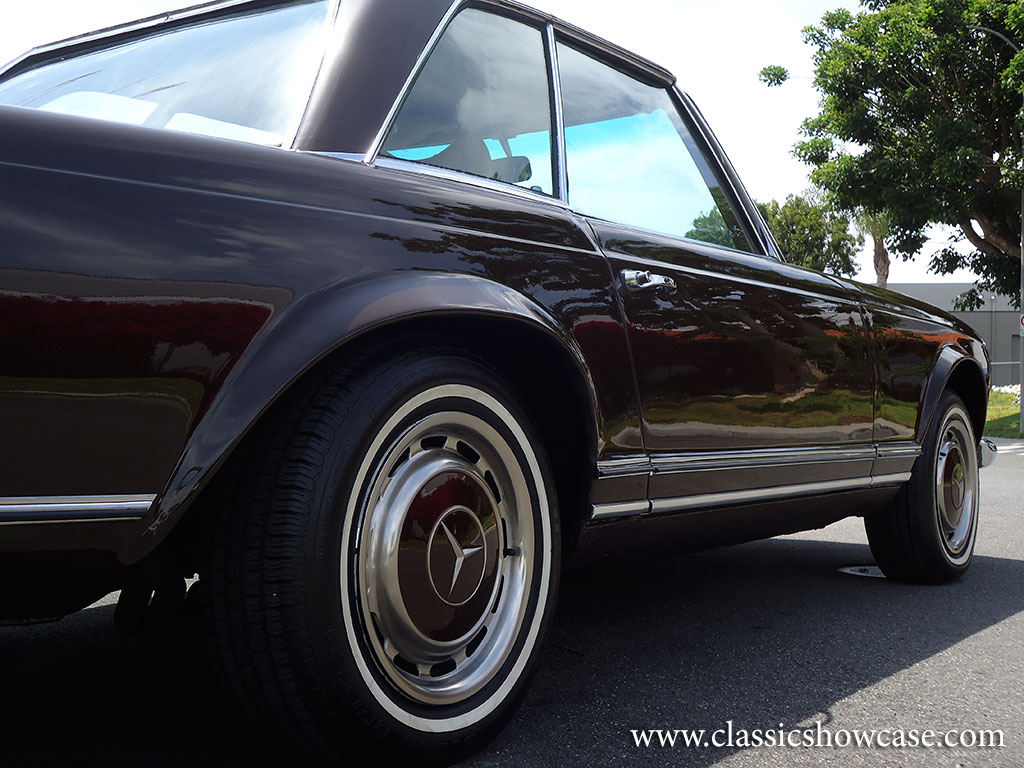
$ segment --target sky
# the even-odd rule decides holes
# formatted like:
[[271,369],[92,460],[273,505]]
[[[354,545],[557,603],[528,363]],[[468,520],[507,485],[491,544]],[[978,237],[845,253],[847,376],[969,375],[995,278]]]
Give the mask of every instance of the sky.
[[[802,121],[816,112],[818,96],[812,85],[812,49],[801,42],[801,28],[818,22],[824,12],[841,7],[857,10],[855,0],[631,0],[627,5],[620,0],[527,0],[533,5],[669,68],[703,112],[752,196],[758,200],[783,199],[789,194],[798,194],[808,187],[808,168],[790,154]],[[4,9],[0,37],[0,62],[7,62],[33,46],[199,2],[195,0],[46,0],[30,4],[14,3]],[[893,261],[889,282],[970,282],[975,278],[967,271],[943,277],[926,272],[929,253],[944,245],[946,235],[939,229],[914,262]],[[768,88],[757,79],[758,71],[767,64],[779,64],[790,70],[791,80],[779,88]],[[858,258],[858,280],[874,282],[869,240]]]

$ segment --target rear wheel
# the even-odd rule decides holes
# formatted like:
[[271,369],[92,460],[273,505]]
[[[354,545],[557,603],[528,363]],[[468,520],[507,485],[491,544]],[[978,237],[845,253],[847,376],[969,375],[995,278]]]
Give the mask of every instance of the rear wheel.
[[872,553],[884,574],[894,580],[931,583],[950,581],[964,574],[970,565],[978,528],[979,496],[979,468],[977,442],[969,415],[962,400],[954,392],[947,392],[938,405],[935,424],[927,436],[909,482],[901,490],[888,510],[865,518],[865,525]]
[[416,750],[418,758],[445,762],[479,747],[506,720],[524,691],[555,601],[559,562],[557,513],[548,463],[524,407],[500,376],[480,362],[449,350],[404,353],[374,367],[365,360],[307,383],[248,446],[248,455],[238,462],[207,550],[211,630],[230,691],[261,733],[268,734],[290,755],[362,764],[367,758]]

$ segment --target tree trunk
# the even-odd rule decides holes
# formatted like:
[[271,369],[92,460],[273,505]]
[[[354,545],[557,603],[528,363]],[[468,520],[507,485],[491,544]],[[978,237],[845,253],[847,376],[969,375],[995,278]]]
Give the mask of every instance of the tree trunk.
[[874,266],[876,274],[876,283],[878,287],[886,288],[889,274],[890,260],[889,255],[884,242],[884,238],[873,236],[874,250]]

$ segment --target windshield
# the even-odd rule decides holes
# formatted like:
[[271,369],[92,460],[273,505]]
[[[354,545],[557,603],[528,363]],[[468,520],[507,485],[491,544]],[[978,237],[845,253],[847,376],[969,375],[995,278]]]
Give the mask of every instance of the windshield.
[[0,103],[137,125],[144,125],[270,145],[281,145],[297,128],[324,51],[329,0],[310,1],[248,11],[150,34],[142,38],[43,64],[0,83]]

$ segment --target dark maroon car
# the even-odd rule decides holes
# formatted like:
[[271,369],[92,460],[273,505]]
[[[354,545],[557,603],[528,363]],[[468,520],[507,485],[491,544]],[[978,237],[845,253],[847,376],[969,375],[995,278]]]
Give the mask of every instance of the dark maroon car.
[[449,761],[480,745],[504,722],[523,695],[553,612],[562,561],[627,546],[699,548],[822,526],[846,516],[863,516],[874,557],[890,579],[947,582],[969,568],[978,524],[979,467],[994,456],[981,434],[989,389],[989,356],[977,335],[945,313],[894,294],[788,264],[698,110],[664,69],[537,11],[503,0],[231,0],[34,50],[0,74],[0,576],[0,618],[10,623],[54,619],[121,589],[116,620],[126,630],[163,625],[199,606],[230,692],[261,733],[293,759],[363,763],[370,756],[410,751]]

